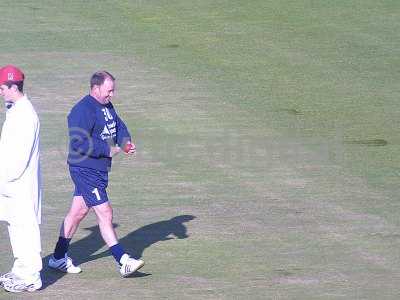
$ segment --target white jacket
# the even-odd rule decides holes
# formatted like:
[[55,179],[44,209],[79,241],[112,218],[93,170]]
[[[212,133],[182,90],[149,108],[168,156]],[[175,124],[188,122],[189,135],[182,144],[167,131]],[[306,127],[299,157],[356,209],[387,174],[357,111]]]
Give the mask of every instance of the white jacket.
[[18,224],[29,224],[33,221],[41,223],[41,199],[40,176],[39,145],[39,135],[40,125],[38,117],[30,101],[25,96],[17,101],[6,113],[6,119],[3,125],[0,140],[0,220]]

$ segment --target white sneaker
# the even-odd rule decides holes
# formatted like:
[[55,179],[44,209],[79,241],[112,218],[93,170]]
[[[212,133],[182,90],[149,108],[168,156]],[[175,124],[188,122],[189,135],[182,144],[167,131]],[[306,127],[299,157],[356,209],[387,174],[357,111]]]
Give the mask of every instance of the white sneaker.
[[128,254],[124,254],[121,258],[120,263],[121,261],[122,265],[120,268],[120,273],[122,277],[126,277],[130,275],[144,266],[144,261],[142,260],[137,260],[133,258],[129,257],[129,255]]
[[59,270],[66,273],[76,274],[82,272],[81,268],[74,265],[71,258],[66,255],[65,253],[65,257],[57,260],[53,257],[55,256],[50,257],[48,264],[49,267],[55,269]]
[[7,272],[9,273],[6,273],[0,276],[0,285],[1,285],[5,282],[10,281],[15,277],[17,276],[13,273],[11,272]]
[[28,292],[32,292],[38,290],[42,287],[42,282],[40,278],[38,278],[35,282],[31,283],[28,283],[19,278],[15,276],[13,278],[7,281],[3,282],[3,287],[6,291],[16,293],[27,291]]

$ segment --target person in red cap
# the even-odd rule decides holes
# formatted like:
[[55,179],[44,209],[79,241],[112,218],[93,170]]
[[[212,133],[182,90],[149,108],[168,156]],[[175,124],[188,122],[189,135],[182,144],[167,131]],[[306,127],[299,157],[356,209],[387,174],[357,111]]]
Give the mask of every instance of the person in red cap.
[[23,92],[24,74],[19,68],[11,65],[0,68],[0,94],[4,99],[7,107],[6,118],[2,127],[0,143],[0,220],[8,222],[8,231],[12,249],[15,260],[11,271],[0,276],[0,283],[4,289],[11,292],[34,291],[42,287],[40,272],[42,268],[40,232],[39,225],[41,221],[41,199],[39,153],[39,132],[40,126],[38,117],[30,101]]

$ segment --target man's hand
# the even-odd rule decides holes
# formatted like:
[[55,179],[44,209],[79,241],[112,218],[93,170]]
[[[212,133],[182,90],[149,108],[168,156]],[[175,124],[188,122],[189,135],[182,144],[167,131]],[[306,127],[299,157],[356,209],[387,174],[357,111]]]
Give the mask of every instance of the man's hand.
[[116,155],[120,152],[121,152],[121,148],[117,146],[111,146],[110,148],[110,152],[109,157],[112,157]]
[[136,148],[135,144],[129,141],[129,142],[126,143],[124,147],[123,151],[128,154],[134,154],[136,152]]

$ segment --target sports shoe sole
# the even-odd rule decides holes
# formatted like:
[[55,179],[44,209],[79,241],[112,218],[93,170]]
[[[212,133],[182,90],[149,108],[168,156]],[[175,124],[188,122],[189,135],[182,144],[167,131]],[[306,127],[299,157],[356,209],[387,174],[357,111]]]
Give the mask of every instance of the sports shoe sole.
[[3,287],[6,291],[14,293],[27,292],[33,292],[41,289],[42,285],[41,283],[39,284],[32,284],[28,286],[25,285],[21,283],[22,284],[11,284],[11,282],[7,282],[3,284]]

